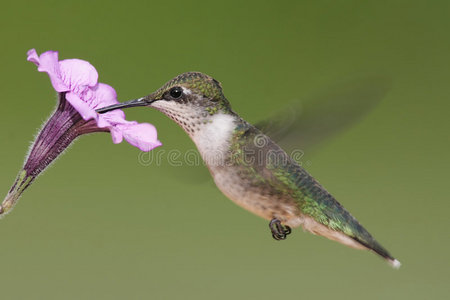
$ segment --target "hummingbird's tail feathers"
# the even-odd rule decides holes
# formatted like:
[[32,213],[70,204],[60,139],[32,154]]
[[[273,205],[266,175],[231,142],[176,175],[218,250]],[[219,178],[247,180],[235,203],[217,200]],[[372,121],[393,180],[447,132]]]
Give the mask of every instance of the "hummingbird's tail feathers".
[[[393,268],[398,269],[402,264],[397,260],[383,247],[358,223],[354,223],[353,231],[345,234],[343,231],[334,229],[318,222],[314,218],[304,215],[288,225],[295,227],[301,225],[304,230],[316,235],[322,236],[340,243],[355,249],[372,251],[387,261]],[[357,222],[355,218],[355,222]]]
[[393,268],[398,269],[402,266],[401,265],[400,261],[399,261],[396,259],[392,260],[388,260],[388,262]]
[[377,254],[386,260],[393,268],[398,269],[400,268],[401,264],[397,259],[396,259],[384,248],[375,240],[372,237],[372,241],[369,243],[357,238],[358,237],[353,237],[353,239],[362,245],[369,250]]
[[[316,235],[325,237],[331,240],[335,241],[352,248],[362,250],[367,250],[368,248],[360,242],[354,238],[340,231],[331,228],[325,225],[318,222],[313,218],[305,215],[299,218],[299,222],[302,226],[304,230]],[[295,228],[295,224],[288,224],[291,225]]]

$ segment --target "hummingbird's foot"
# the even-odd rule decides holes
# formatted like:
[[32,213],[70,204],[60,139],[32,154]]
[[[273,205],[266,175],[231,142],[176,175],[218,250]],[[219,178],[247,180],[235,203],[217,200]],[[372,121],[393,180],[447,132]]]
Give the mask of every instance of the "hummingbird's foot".
[[269,226],[269,227],[272,233],[272,237],[276,240],[282,240],[286,239],[287,235],[289,235],[291,232],[291,228],[288,226],[284,226],[280,223],[282,222],[276,218],[274,218],[270,221]]

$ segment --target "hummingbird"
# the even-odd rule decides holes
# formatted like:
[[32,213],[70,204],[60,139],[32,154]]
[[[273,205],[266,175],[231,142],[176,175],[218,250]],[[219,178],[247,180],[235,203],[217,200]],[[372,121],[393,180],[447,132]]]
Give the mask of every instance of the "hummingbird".
[[151,107],[163,113],[179,125],[192,139],[207,167],[218,189],[227,197],[241,207],[269,221],[270,232],[275,240],[284,240],[292,232],[291,228],[300,227],[312,234],[322,236],[356,249],[368,250],[379,255],[395,268],[399,268],[401,264],[378,242],[372,236],[343,206],[302,167],[268,136],[239,116],[231,107],[230,103],[224,95],[221,83],[213,78],[200,72],[188,72],[177,76],[149,95],[141,98],[101,108],[96,111],[102,113],[117,109],[142,106]]

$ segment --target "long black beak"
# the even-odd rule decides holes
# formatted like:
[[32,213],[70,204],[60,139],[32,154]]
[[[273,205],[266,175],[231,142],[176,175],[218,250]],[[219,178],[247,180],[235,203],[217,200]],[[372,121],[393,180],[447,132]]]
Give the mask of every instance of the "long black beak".
[[101,108],[96,110],[96,112],[101,114],[117,109],[133,107],[141,106],[145,106],[150,105],[151,101],[146,100],[144,96],[143,98],[136,99],[117,104],[112,105]]

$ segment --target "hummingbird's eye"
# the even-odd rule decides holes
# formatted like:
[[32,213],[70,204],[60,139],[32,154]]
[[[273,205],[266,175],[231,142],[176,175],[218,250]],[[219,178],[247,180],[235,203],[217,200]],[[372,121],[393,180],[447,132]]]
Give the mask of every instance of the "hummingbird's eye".
[[177,99],[181,97],[183,93],[183,91],[181,87],[173,87],[170,91],[170,93],[169,91],[171,97],[175,99]]

